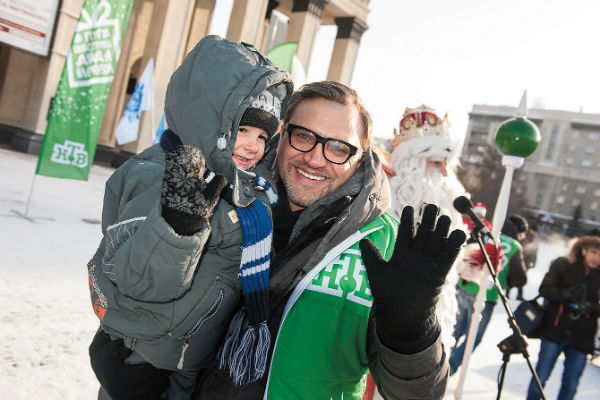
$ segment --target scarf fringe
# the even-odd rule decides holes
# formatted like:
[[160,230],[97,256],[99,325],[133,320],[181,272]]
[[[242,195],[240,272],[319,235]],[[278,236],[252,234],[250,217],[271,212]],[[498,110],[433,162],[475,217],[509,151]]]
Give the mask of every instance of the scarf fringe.
[[257,381],[264,375],[270,343],[270,334],[265,320],[256,326],[250,325],[246,313],[245,309],[241,309],[233,318],[230,324],[229,329],[217,356],[219,369],[229,369],[229,374],[236,386],[243,386]]

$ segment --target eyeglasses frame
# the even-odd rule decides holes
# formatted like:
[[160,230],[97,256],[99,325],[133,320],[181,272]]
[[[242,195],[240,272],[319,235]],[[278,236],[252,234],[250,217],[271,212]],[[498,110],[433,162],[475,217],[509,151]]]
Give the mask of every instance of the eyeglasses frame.
[[[346,163],[353,156],[357,153],[358,149],[359,148],[345,141],[339,139],[331,138],[325,138],[321,136],[313,131],[305,127],[296,124],[288,123],[287,122],[285,130],[288,135],[288,141],[291,147],[299,152],[306,153],[311,152],[320,142],[322,145],[322,153],[324,158],[329,162],[338,165],[342,165]],[[350,150],[349,154],[346,160],[342,162],[335,162],[331,160],[326,156],[325,151],[325,144],[330,141],[336,141],[344,144],[348,146]],[[312,147],[308,150],[301,150],[297,148],[292,145],[291,131],[296,128],[308,132],[315,136],[316,141]]]

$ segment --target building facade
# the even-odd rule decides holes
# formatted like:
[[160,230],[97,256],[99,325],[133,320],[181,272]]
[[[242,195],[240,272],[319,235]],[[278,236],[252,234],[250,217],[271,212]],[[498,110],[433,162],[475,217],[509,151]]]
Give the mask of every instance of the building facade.
[[[526,159],[519,175],[525,189],[523,194],[527,203],[527,209],[532,215],[551,222],[557,229],[564,230],[573,216],[576,207],[580,208],[582,230],[600,227],[600,114],[589,114],[554,110],[530,109],[528,118],[538,126],[541,134],[541,140],[535,152]],[[511,107],[474,105],[469,115],[469,123],[461,160],[465,167],[476,167],[482,160],[484,151],[496,151],[494,144],[495,135],[500,124],[515,115],[516,109]]]
[[[123,40],[99,136],[95,160],[117,165],[124,159],[148,147],[152,142],[154,133],[152,127],[158,126],[164,106],[164,97],[170,76],[194,45],[209,32],[217,0],[133,0],[131,13]],[[271,25],[271,15],[274,9],[288,18],[285,33],[279,40],[298,42],[296,55],[306,71],[310,63],[316,35],[321,25],[337,25],[337,33],[330,61],[327,79],[350,84],[362,34],[367,29],[366,18],[369,12],[369,0],[234,0],[226,36],[229,40],[249,42],[263,52],[268,41],[271,47],[277,43],[268,39]],[[44,57],[0,43],[0,143],[20,151],[38,154],[45,131],[50,104],[56,90],[84,0],[61,0],[49,57]],[[155,113],[142,113],[138,140],[121,146],[116,145],[115,131],[136,82],[150,57],[154,59],[154,95]]]

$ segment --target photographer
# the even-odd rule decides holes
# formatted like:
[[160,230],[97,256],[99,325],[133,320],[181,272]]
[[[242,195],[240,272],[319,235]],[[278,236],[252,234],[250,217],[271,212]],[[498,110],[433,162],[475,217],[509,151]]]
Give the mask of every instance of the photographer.
[[[597,319],[600,314],[599,305],[600,273],[600,236],[582,236],[571,243],[567,256],[559,258],[553,261],[541,284],[539,292],[548,302],[540,330],[541,344],[536,367],[536,372],[543,387],[548,378],[560,353],[564,352],[565,357],[563,374],[558,399],[562,400],[574,398],[580,378],[586,364],[587,354],[594,352],[594,337],[597,327]],[[532,379],[529,386],[527,400],[540,399],[540,394]]]

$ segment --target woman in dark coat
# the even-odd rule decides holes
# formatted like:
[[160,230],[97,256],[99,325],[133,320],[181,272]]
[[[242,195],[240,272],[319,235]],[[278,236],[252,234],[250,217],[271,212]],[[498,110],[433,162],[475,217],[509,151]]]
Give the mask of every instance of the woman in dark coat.
[[[539,292],[548,302],[540,330],[541,343],[536,372],[543,387],[548,378],[560,353],[564,352],[565,358],[560,391],[558,396],[558,400],[573,399],[587,360],[587,354],[594,352],[594,338],[597,328],[597,319],[600,315],[599,308],[600,272],[600,237],[592,236],[583,236],[572,242],[566,257],[561,257],[553,261],[541,284]],[[540,399],[540,394],[532,379],[529,386],[527,400]]]

